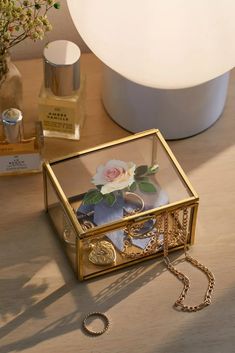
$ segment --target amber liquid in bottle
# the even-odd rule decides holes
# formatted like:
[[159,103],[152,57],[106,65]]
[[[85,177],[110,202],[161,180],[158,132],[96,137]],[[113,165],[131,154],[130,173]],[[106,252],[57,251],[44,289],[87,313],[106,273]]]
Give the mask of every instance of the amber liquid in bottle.
[[84,107],[85,77],[80,75],[80,59],[81,53],[77,45],[69,41],[63,40],[58,40],[48,44],[44,49],[44,82],[40,92],[38,102],[39,114],[39,119],[42,123],[44,136],[50,137],[54,137],[79,140],[80,136],[80,130],[83,125],[85,113]]
[[49,137],[55,137],[62,138],[80,140],[80,131],[83,126],[85,116],[84,101],[84,79],[81,79],[81,84],[79,90],[73,92],[73,95],[69,96],[57,96],[53,94],[49,88],[42,87],[39,97],[38,101],[39,107],[39,118],[42,122],[44,136]]

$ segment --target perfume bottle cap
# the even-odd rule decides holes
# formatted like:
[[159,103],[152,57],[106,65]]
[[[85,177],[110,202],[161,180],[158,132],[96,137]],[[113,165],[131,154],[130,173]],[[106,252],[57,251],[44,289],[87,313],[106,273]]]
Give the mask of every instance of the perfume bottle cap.
[[68,96],[73,95],[73,92],[79,89],[80,83],[80,58],[81,54],[80,50],[78,46],[72,42],[65,40],[58,40],[49,43],[45,48],[43,53],[44,57],[44,71],[45,87],[50,88],[53,94],[57,96]]
[[5,137],[8,143],[19,143],[23,138],[23,117],[21,111],[15,108],[10,108],[2,112],[2,122],[4,130]]

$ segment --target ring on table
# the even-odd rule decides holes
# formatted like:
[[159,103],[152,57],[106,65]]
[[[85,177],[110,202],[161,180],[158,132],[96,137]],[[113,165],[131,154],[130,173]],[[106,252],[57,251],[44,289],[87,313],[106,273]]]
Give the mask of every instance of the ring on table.
[[[110,323],[110,322],[107,316],[104,314],[100,312],[90,312],[92,313],[88,313],[83,320],[83,328],[86,332],[87,333],[93,336],[97,336],[101,335],[108,330]],[[89,328],[88,325],[87,320],[92,317],[99,318],[103,323],[104,324],[104,328],[103,329],[99,331],[95,331]]]

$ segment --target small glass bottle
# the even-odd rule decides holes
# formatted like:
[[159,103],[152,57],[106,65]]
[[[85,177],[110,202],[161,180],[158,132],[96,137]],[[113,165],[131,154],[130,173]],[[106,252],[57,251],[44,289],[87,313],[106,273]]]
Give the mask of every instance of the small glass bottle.
[[23,119],[22,112],[19,110],[15,108],[9,108],[2,113],[2,123],[5,137],[5,141],[8,143],[20,143],[23,139]]
[[78,140],[80,137],[80,130],[83,125],[85,113],[84,108],[84,79],[81,79],[80,74],[80,60],[81,52],[77,45],[69,41],[63,40],[58,40],[48,44],[44,50],[44,82],[39,95],[39,118],[42,122],[44,136],[72,139]]
[[8,108],[1,115],[1,126],[2,128],[0,132],[0,175],[16,175],[20,174],[40,172],[42,167],[43,138],[41,122],[37,121],[35,127],[33,135],[24,135],[23,117],[22,113],[19,109],[13,108]]

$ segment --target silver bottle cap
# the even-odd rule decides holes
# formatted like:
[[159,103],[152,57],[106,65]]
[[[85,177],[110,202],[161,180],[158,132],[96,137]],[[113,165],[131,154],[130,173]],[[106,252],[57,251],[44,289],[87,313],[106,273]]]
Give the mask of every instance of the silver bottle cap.
[[5,137],[8,143],[20,143],[23,138],[23,117],[21,111],[15,108],[10,108],[2,112],[2,122],[4,130]]
[[43,53],[44,57],[44,71],[45,87],[51,89],[52,93],[57,96],[69,96],[73,94],[73,91],[78,90],[80,85],[80,58],[81,54],[80,50],[77,45],[72,42],[65,40],[58,40],[49,43],[45,48]]

